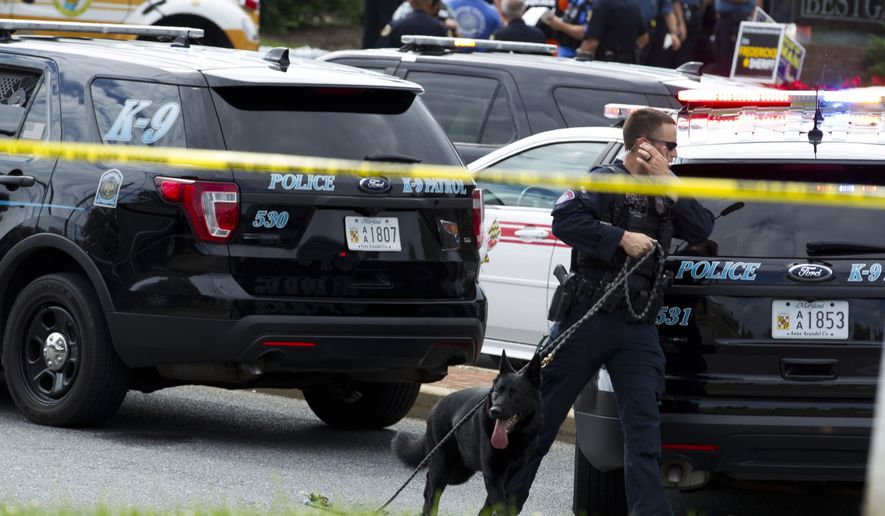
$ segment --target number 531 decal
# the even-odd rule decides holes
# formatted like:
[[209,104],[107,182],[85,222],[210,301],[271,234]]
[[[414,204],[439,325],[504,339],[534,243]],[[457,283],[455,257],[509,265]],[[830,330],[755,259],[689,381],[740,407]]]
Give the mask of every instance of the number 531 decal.
[[691,307],[685,308],[673,306],[661,306],[657,315],[655,322],[656,325],[673,326],[687,326],[691,315],[692,309]]
[[263,210],[258,210],[255,217],[251,225],[256,228],[275,228],[282,229],[287,225],[289,218],[288,212],[282,212]]

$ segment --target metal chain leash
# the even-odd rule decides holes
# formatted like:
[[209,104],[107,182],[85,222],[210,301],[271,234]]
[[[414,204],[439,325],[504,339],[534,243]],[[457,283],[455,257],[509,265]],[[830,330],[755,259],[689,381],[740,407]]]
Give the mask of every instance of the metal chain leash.
[[[571,337],[583,323],[596,314],[611,295],[619,288],[623,288],[628,309],[631,315],[639,320],[646,316],[663,284],[662,278],[664,259],[664,251],[662,247],[657,241],[653,240],[653,249],[644,255],[631,266],[629,257],[619,272],[609,285],[607,285],[603,294],[581,318],[539,351],[542,361],[541,367],[546,367],[552,361],[555,351]],[[640,315],[637,315],[630,300],[627,278],[654,254],[658,254],[660,258],[655,280],[648,300]],[[430,459],[458,430],[470,417],[486,403],[484,398],[460,419],[453,427],[436,445],[414,469],[412,473],[398,489],[376,512],[380,513],[398,496]],[[524,365],[518,372],[523,373],[528,365]]]

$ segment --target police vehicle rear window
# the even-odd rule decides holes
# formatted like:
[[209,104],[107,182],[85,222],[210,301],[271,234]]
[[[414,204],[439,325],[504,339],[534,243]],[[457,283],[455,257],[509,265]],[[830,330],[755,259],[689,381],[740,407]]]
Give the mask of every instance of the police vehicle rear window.
[[412,157],[423,163],[460,165],[461,161],[448,139],[424,105],[410,92],[395,90],[375,90],[351,88],[257,87],[218,87],[212,90],[227,147],[231,150],[278,153],[361,160],[369,156],[389,155]]
[[[715,243],[710,254],[718,256],[751,257],[772,257],[841,256],[862,253],[857,246],[865,246],[869,252],[885,256],[885,252],[868,248],[879,246],[885,248],[885,210],[753,202],[744,202],[739,199],[715,201],[703,199],[699,201],[717,216],[710,239]],[[710,177],[810,182],[823,188],[830,188],[834,185],[872,185],[867,188],[885,189],[885,177],[882,163],[868,164],[803,164],[799,163],[758,165],[748,164],[711,164],[694,163],[679,165],[673,168],[680,177]],[[674,241],[671,251],[679,254],[686,253],[683,241]]]

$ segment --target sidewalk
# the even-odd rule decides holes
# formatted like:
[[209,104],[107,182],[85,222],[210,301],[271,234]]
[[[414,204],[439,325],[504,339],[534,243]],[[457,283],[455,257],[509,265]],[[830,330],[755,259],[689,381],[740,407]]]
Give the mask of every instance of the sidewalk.
[[[493,381],[497,374],[496,370],[470,366],[449,366],[448,374],[443,380],[429,384],[423,384],[418,398],[408,417],[420,419],[426,419],[428,411],[438,400],[449,393],[463,388],[480,386],[491,387]],[[573,411],[570,411],[568,416],[560,428],[557,438],[559,442],[575,443],[575,427]]]

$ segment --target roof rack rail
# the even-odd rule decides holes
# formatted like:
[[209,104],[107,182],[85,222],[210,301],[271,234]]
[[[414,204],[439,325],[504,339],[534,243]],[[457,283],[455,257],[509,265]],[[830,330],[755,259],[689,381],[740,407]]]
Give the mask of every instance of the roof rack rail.
[[191,39],[204,37],[204,30],[198,28],[163,26],[131,25],[119,24],[38,21],[34,20],[18,20],[0,19],[0,41],[10,41],[12,33],[20,30],[31,31],[41,31],[73,33],[112,34]]
[[401,51],[442,50],[452,49],[463,50],[481,50],[499,52],[510,52],[526,54],[555,55],[556,45],[518,42],[462,38],[429,36],[411,35],[405,35],[401,37],[402,44]]

